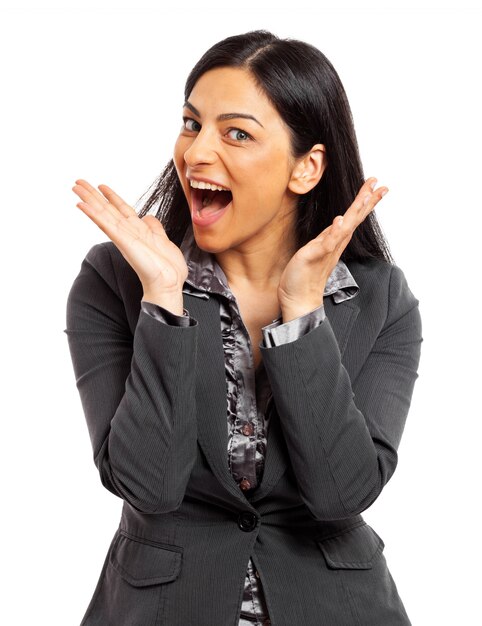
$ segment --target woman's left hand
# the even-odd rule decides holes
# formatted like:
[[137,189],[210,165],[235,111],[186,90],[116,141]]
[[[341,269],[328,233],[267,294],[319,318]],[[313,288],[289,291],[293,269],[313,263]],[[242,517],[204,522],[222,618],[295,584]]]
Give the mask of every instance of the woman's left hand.
[[278,297],[284,323],[307,313],[320,306],[323,302],[323,294],[326,283],[358,225],[364,220],[388,191],[388,187],[381,187],[375,190],[376,178],[370,178],[364,183],[352,204],[343,216],[337,216],[331,225],[323,231],[319,235],[297,251],[287,265],[281,277],[278,289]]

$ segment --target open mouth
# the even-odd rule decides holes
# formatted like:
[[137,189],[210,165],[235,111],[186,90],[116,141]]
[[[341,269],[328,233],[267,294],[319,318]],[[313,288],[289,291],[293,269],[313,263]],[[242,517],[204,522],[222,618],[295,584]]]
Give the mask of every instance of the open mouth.
[[231,191],[223,191],[207,189],[192,188],[191,191],[192,206],[193,216],[204,218],[211,217],[227,208],[232,201],[233,197]]

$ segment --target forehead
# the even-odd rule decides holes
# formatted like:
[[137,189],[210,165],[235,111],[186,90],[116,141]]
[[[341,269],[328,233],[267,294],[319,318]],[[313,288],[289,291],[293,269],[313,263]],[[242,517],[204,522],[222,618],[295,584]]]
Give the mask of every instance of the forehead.
[[197,80],[187,100],[197,108],[202,116],[237,111],[245,113],[272,115],[278,116],[277,112],[263,91],[257,84],[252,74],[247,70],[240,68],[221,67],[207,71]]

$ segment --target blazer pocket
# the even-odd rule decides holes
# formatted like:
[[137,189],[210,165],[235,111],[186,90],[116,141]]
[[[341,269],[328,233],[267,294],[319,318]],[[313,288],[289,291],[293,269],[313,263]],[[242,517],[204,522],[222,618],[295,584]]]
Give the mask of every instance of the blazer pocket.
[[121,530],[110,554],[110,563],[123,579],[135,587],[144,587],[173,581],[177,578],[181,570],[182,554],[182,548],[177,546],[164,546],[154,542],[150,543],[124,535]]
[[367,523],[362,524],[339,535],[319,541],[319,545],[326,561],[327,565],[330,569],[354,569],[358,570],[371,569],[374,563],[381,554],[384,548],[384,544],[382,540],[372,528]]

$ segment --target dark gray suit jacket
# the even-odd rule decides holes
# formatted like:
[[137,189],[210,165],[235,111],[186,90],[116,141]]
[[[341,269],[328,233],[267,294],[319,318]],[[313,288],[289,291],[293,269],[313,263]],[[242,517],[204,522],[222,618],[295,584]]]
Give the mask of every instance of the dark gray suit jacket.
[[329,296],[324,301],[327,318],[319,327],[291,343],[261,350],[273,393],[264,473],[261,484],[248,499],[228,472],[226,386],[218,301],[186,295],[184,305],[197,324],[184,328],[162,324],[141,310],[142,287],[135,273],[111,242],[95,245],[85,259],[68,297],[66,329],[78,387],[102,484],[125,501],[120,522],[107,554],[99,581],[82,623],[91,626],[237,626],[247,564],[251,555],[264,586],[272,626],[389,626],[410,624],[386,564],[382,540],[359,514],[376,499],[396,468],[398,448],[417,375],[422,338],[418,304],[398,267],[374,260],[347,264],[361,290],[357,298],[335,305]]

